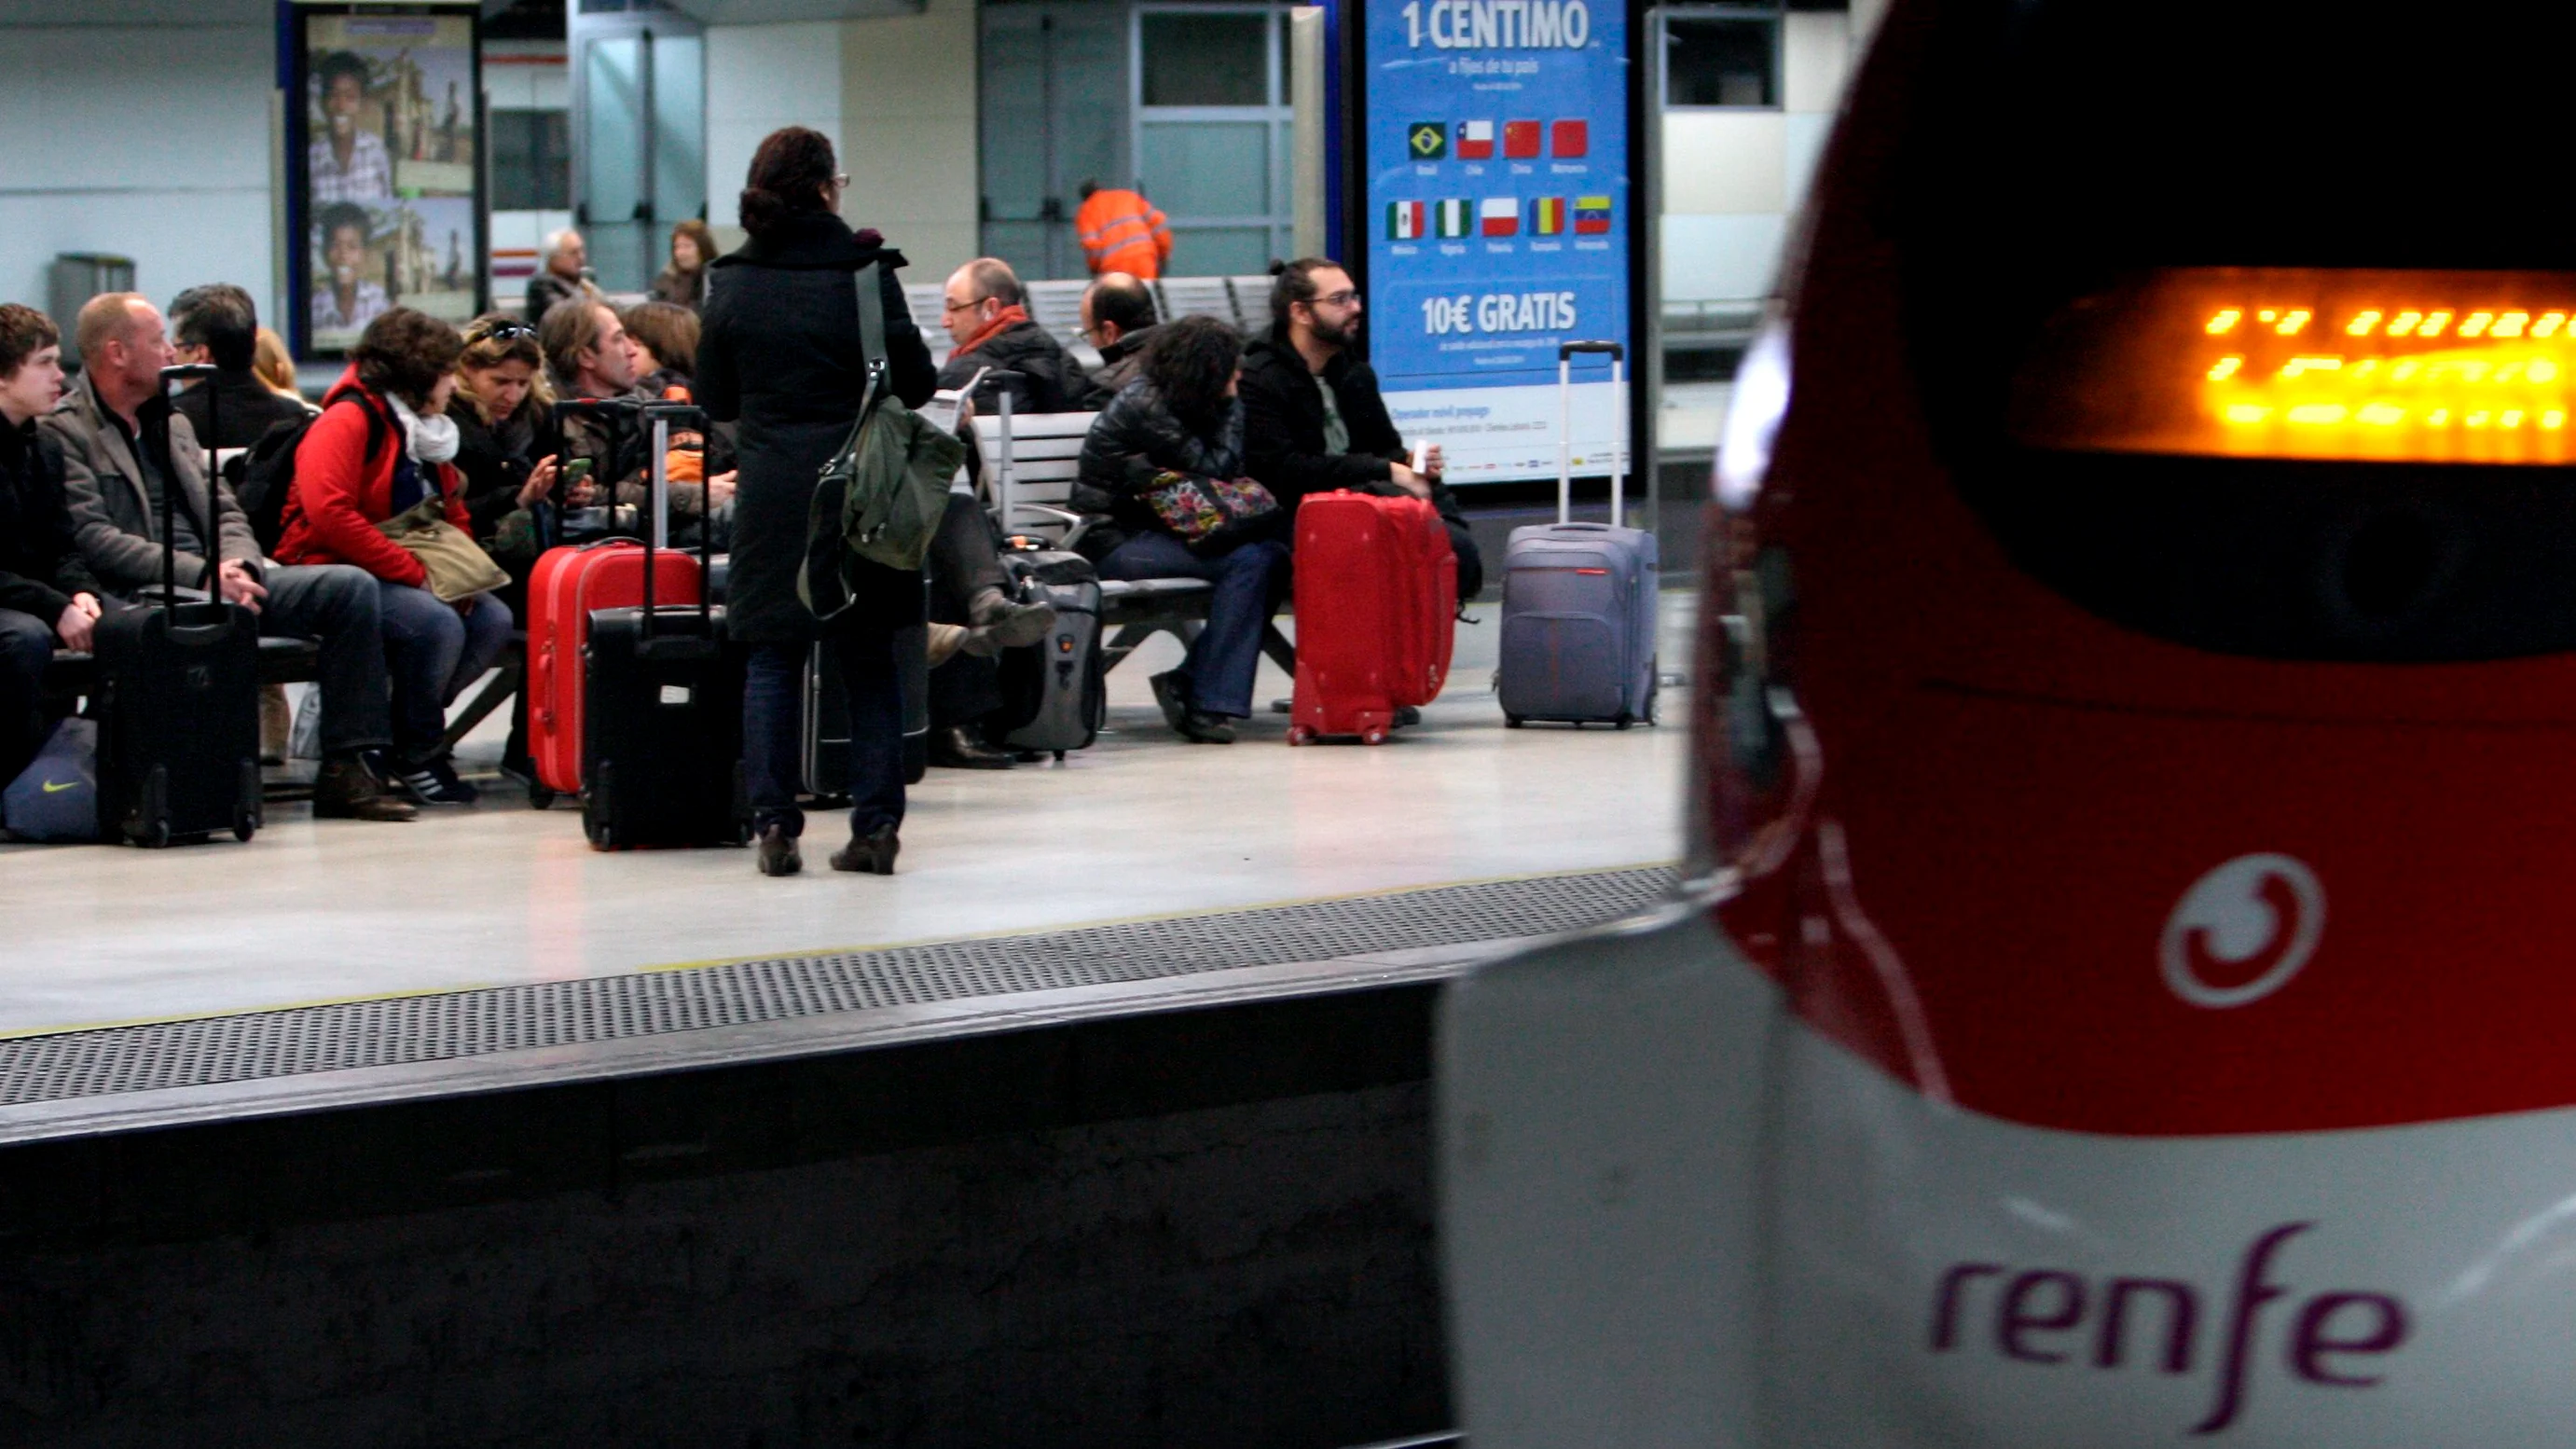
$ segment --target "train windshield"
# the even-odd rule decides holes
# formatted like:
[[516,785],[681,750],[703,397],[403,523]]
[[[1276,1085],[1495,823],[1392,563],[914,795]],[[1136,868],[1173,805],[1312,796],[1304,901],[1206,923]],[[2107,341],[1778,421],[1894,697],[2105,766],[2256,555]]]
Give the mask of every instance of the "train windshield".
[[2007,429],[2018,443],[2053,450],[2264,459],[2565,466],[2576,454],[2576,273],[2197,267],[2147,271],[2061,307],[2041,328],[2011,387]]

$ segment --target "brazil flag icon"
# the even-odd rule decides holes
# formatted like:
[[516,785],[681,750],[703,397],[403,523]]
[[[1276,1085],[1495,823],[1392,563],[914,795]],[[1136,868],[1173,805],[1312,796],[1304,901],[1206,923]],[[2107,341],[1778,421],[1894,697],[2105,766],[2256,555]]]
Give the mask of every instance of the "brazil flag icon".
[[1408,150],[1411,160],[1418,162],[1430,162],[1445,159],[1448,149],[1447,125],[1439,122],[1420,122],[1410,126],[1406,132]]

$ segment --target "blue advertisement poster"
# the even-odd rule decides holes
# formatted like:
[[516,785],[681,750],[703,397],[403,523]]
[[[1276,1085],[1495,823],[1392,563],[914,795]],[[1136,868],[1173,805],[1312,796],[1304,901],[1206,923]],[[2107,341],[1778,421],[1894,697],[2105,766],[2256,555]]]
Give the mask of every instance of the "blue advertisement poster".
[[[1371,355],[1395,420],[1408,442],[1440,444],[1452,484],[1555,477],[1562,424],[1557,347],[1561,340],[1630,340],[1629,48],[1622,0],[1369,0],[1365,12],[1366,214]],[[1606,358],[1577,357],[1572,436],[1576,474],[1605,474],[1627,437],[1625,397],[1610,384]]]

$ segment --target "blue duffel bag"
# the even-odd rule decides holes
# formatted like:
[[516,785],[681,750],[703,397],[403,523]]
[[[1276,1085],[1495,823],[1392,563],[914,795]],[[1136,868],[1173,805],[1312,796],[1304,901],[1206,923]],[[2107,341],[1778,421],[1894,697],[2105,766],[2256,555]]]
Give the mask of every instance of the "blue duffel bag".
[[0,818],[17,839],[41,842],[95,842],[100,839],[98,793],[98,725],[93,721],[76,717],[63,720],[33,762],[0,793]]

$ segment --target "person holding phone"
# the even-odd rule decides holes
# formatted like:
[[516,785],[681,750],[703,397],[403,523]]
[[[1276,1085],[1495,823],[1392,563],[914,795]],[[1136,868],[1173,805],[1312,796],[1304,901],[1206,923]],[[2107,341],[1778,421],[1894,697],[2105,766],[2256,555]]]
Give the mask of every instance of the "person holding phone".
[[[446,413],[456,424],[459,443],[454,463],[464,480],[461,493],[473,536],[514,581],[497,593],[515,617],[526,618],[525,591],[538,555],[561,538],[561,511],[590,503],[589,459],[561,460],[562,443],[553,415],[553,394],[545,376],[537,329],[514,316],[495,313],[476,318],[463,332],[464,347],[453,369],[456,385]],[[502,762],[503,771],[525,781],[534,777],[527,756],[525,691],[513,699],[511,731]]]

